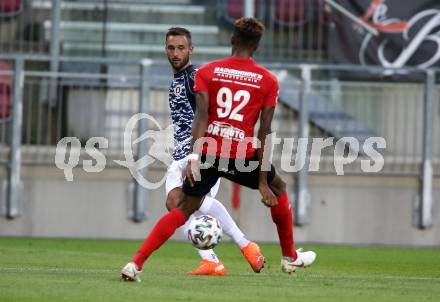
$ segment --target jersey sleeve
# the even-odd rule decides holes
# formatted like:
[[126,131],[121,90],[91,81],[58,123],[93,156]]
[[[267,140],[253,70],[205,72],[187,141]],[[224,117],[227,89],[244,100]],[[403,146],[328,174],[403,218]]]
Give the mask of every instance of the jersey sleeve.
[[199,69],[196,73],[195,75],[194,86],[194,91],[195,93],[203,91],[204,92],[208,92],[208,88],[203,76],[203,70]]
[[277,102],[278,100],[279,90],[279,86],[278,82],[276,78],[274,78],[272,83],[271,84],[267,94],[266,95],[263,104],[264,107],[276,107]]

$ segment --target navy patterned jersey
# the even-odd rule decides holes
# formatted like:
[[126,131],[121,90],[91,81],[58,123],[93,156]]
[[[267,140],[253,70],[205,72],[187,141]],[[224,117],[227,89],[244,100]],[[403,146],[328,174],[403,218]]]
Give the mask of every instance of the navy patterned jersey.
[[194,79],[196,69],[191,65],[182,71],[174,75],[174,78],[169,89],[169,103],[171,111],[171,116],[174,128],[174,142],[175,146],[173,155],[174,160],[179,160],[184,158],[190,153],[190,145],[192,134],[191,128],[194,117],[195,107],[195,95],[193,91]]

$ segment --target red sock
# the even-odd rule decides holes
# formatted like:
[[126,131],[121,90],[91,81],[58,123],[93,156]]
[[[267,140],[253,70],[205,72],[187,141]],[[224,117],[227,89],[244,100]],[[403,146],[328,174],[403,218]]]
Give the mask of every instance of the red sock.
[[140,271],[144,263],[150,255],[170,238],[174,233],[176,229],[184,224],[186,220],[185,216],[181,210],[177,208],[175,208],[161,218],[156,224],[153,229],[140,248],[132,260],[137,266]]
[[277,205],[271,208],[272,221],[276,224],[281,248],[283,256],[291,257],[296,260],[297,254],[294,247],[293,232],[293,220],[291,208],[288,198],[287,192],[284,192],[277,197],[278,203]]

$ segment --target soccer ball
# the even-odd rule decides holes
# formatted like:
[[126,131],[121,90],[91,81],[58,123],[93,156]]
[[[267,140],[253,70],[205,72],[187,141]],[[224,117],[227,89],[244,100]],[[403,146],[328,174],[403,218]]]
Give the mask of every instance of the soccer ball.
[[221,240],[223,232],[219,223],[214,217],[207,215],[202,215],[192,219],[189,226],[187,233],[188,238],[196,248],[204,250],[211,249],[215,247]]

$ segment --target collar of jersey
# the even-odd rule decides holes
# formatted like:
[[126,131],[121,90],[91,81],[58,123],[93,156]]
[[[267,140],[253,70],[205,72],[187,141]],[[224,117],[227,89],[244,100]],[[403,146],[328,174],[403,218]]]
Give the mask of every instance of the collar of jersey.
[[174,74],[174,78],[180,77],[183,74],[188,71],[188,70],[193,68],[193,65],[192,64],[190,65],[184,69],[180,71],[179,72]]

